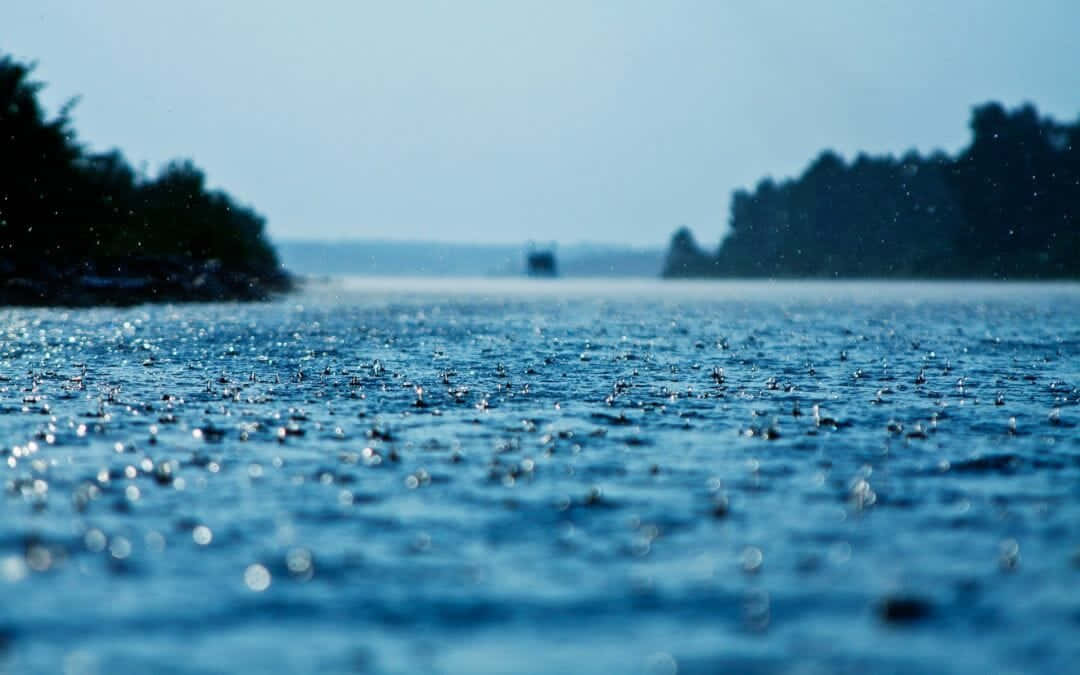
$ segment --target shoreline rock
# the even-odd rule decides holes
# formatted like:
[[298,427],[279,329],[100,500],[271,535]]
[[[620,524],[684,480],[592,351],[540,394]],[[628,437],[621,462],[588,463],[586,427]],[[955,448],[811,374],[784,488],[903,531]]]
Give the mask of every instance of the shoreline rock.
[[295,286],[295,279],[284,270],[241,270],[225,268],[218,260],[202,261],[176,256],[79,261],[61,264],[43,263],[21,263],[10,260],[0,260],[0,306],[53,307],[129,306],[147,303],[185,302],[262,301],[291,291]]

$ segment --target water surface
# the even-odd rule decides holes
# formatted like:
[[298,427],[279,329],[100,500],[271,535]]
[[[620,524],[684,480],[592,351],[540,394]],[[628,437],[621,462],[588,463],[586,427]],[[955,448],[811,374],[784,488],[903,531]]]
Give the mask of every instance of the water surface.
[[807,672],[1066,672],[1080,660],[1080,394],[1080,287],[1074,285],[875,283],[705,283],[351,279],[316,285],[276,303],[77,310],[0,310],[0,504],[0,670],[11,672]]

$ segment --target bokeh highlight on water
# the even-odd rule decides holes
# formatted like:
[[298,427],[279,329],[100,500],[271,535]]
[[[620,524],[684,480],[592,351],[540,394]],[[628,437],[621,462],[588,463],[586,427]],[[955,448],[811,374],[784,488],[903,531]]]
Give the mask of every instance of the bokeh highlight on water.
[[1067,672],[1080,662],[1080,394],[1080,286],[991,284],[549,282],[354,280],[317,284],[278,302],[82,310],[0,309],[0,504],[0,671],[14,672],[957,672]]

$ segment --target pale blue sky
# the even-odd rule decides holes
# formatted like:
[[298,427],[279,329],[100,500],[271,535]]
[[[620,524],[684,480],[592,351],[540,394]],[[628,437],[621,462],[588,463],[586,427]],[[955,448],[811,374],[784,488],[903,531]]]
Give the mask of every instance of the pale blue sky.
[[214,183],[266,214],[273,237],[434,239],[464,241],[587,240],[662,246],[678,224],[689,224],[704,242],[715,243],[726,226],[731,189],[799,171],[821,149],[899,153],[909,148],[954,150],[966,142],[970,105],[994,98],[1011,106],[1027,99],[1062,120],[1080,115],[1080,2],[963,0],[830,2],[620,1],[278,2],[263,0],[94,0],[22,0],[0,3],[0,49],[39,62],[37,77],[49,84],[44,97],[53,110],[68,95],[84,96],[75,112],[76,128],[95,150],[118,146],[134,162],[156,167],[171,157],[193,157]]

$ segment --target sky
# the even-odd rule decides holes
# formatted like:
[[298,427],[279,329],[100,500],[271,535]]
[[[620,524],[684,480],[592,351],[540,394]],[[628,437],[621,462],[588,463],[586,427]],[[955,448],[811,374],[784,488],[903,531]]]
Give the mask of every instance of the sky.
[[845,155],[958,149],[967,142],[971,106],[992,99],[1013,106],[1028,100],[1061,121],[1080,116],[1080,1],[955,0],[797,2],[593,0],[396,2],[235,0],[137,1],[24,0],[0,3],[0,51],[37,63],[36,78],[48,84],[42,98],[53,112],[73,94],[82,97],[73,114],[79,137],[96,151],[119,147],[134,164],[155,172],[168,158],[191,158],[206,171],[209,180],[267,216],[269,232],[276,239],[409,239],[493,243],[590,241],[660,247],[680,225],[688,225],[703,243],[716,245],[726,228],[730,193],[766,177],[794,176],[826,146]]

